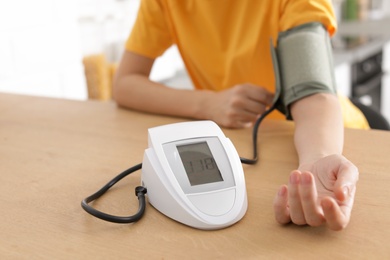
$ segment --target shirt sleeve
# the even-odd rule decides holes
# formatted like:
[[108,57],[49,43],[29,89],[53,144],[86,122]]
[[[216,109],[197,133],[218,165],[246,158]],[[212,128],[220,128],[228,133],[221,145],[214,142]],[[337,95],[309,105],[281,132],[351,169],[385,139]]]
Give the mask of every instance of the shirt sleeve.
[[164,51],[172,45],[172,39],[167,22],[167,16],[162,4],[159,0],[142,0],[139,9],[137,17],[131,33],[126,42],[125,47],[127,51],[131,51],[151,58],[156,58],[164,53]]
[[318,22],[322,23],[329,33],[330,36],[334,35],[337,29],[337,23],[332,5],[331,0],[282,0],[280,23],[279,22],[280,31],[284,31],[306,23]]

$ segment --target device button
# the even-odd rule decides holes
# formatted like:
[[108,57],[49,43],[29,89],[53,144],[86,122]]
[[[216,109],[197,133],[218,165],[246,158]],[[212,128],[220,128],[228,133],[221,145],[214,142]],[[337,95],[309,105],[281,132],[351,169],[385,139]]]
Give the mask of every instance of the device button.
[[208,215],[214,216],[218,216],[223,215],[230,211],[234,204],[235,200],[236,192],[235,188],[225,190],[221,191],[216,191],[200,194],[194,194],[186,195],[193,204],[195,206],[202,212]]

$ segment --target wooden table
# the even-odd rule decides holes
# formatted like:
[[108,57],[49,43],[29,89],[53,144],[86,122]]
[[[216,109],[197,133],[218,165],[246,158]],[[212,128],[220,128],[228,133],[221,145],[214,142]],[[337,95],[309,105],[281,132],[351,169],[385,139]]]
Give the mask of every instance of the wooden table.
[[[381,131],[346,130],[345,155],[360,168],[360,177],[356,200],[350,224],[345,231],[338,232],[330,231],[324,227],[316,228],[276,224],[273,214],[272,202],[278,186],[287,181],[289,172],[297,166],[297,158],[292,141],[293,123],[267,120],[260,126],[259,139],[260,162],[254,166],[244,165],[249,204],[247,213],[239,223],[226,229],[215,231],[205,231],[194,229],[178,223],[162,215],[151,206],[147,204],[146,214],[139,222],[132,224],[113,224],[94,218],[82,210],[80,203],[83,198],[95,191],[120,172],[142,161],[144,150],[147,146],[147,129],[154,126],[183,121],[185,119],[158,116],[135,112],[117,108],[115,104],[90,101],[85,102],[4,94],[0,94],[0,210],[0,259],[263,259],[390,259],[390,249],[388,243],[390,236],[390,201],[388,193],[390,182],[390,133]],[[134,187],[140,183],[140,171],[126,178],[96,203],[95,207],[113,214],[126,215],[133,214],[139,205],[134,193]],[[241,156],[251,157],[251,129],[235,130],[222,129],[232,141]]]

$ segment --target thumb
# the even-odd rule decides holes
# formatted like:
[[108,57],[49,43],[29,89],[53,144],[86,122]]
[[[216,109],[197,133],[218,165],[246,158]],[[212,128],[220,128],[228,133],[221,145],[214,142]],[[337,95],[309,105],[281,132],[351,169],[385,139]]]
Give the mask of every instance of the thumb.
[[336,172],[336,180],[334,190],[336,198],[340,201],[344,201],[349,199],[350,198],[354,195],[357,182],[359,178],[359,172],[357,167],[353,164],[347,160],[339,167],[337,174]]

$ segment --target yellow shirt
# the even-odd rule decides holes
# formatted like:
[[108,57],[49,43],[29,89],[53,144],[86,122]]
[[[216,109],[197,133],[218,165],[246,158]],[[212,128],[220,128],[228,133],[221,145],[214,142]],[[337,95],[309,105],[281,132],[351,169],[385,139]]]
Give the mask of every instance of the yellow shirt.
[[[275,83],[272,61],[270,51],[270,38],[275,45],[279,32],[310,22],[321,22],[332,36],[335,31],[337,25],[330,0],[187,0],[142,0],[137,19],[131,34],[126,43],[126,49],[151,58],[155,58],[159,56],[169,47],[173,44],[177,45],[188,72],[196,89],[224,90],[240,83],[250,83],[264,87],[274,93]],[[278,112],[274,112],[270,117],[277,118],[285,118]]]

